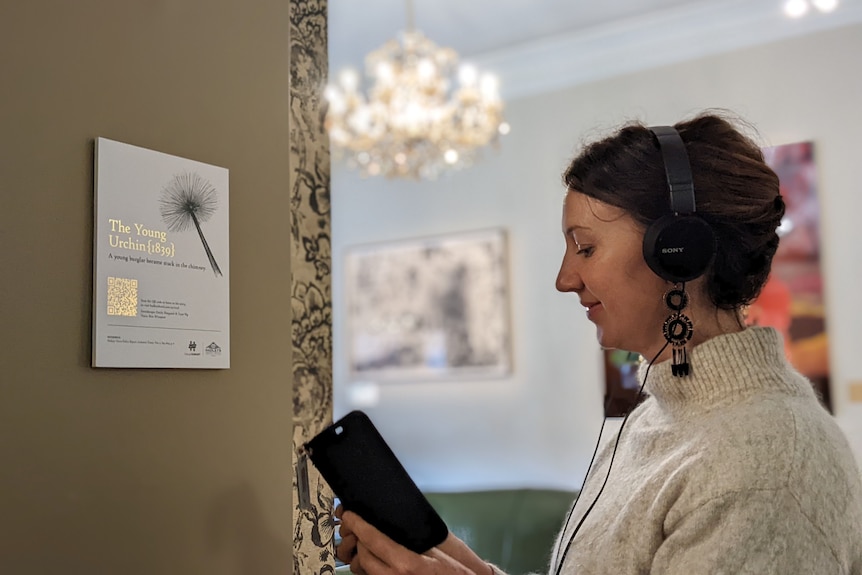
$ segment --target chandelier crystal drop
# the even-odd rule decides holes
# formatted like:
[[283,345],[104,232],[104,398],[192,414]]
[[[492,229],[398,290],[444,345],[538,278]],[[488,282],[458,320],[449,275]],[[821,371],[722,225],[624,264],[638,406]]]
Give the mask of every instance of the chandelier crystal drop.
[[509,127],[503,119],[503,103],[499,94],[497,78],[489,74],[480,74],[473,65],[458,65],[458,56],[452,48],[439,47],[408,23],[408,28],[378,49],[368,54],[365,60],[366,74],[371,84],[367,96],[362,93],[360,76],[355,70],[346,69],[339,74],[337,84],[329,84],[324,91],[328,106],[326,126],[337,155],[345,156],[349,166],[358,169],[363,176],[383,175],[392,178],[434,179],[444,170],[464,167],[473,164],[482,147],[496,143],[500,135],[508,133]]

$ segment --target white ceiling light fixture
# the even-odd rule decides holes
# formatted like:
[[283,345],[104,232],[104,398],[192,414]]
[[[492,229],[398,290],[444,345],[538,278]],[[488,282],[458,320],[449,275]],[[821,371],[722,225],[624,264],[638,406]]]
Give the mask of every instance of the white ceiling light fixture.
[[497,142],[500,136],[509,132],[510,128],[503,118],[503,106],[496,77],[465,64],[458,67],[458,56],[452,48],[438,47],[413,26],[412,1],[407,0],[407,29],[365,58],[366,74],[371,84],[367,96],[362,93],[359,73],[350,69],[340,72],[338,83],[327,85],[324,94],[329,104],[325,125],[337,155],[345,155],[350,167],[357,168],[363,176],[383,176],[419,179],[434,179],[444,170],[461,168],[472,164],[481,148]]
[[829,13],[834,11],[838,5],[838,0],[811,0],[809,4],[808,0],[787,0],[784,4],[784,11],[786,15],[792,18],[799,18],[807,14],[812,4],[818,11],[824,13]]
[[784,10],[786,15],[792,18],[799,18],[803,16],[808,12],[809,6],[807,0],[787,0],[784,5]]
[[826,13],[832,12],[836,9],[838,4],[838,0],[812,0],[812,4],[820,11]]

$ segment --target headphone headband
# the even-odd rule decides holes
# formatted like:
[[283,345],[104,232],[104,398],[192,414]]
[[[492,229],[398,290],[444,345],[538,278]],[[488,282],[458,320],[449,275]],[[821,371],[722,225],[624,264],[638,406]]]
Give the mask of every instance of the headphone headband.
[[684,144],[677,130],[670,126],[657,126],[648,128],[653,134],[662,156],[670,197],[670,203],[671,211],[676,214],[690,214],[696,211],[695,193],[688,155]]

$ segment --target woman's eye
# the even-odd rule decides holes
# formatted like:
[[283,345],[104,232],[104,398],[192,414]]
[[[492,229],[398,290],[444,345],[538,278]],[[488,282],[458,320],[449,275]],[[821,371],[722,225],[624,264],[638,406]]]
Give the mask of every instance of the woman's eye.
[[595,249],[591,246],[586,246],[588,247],[583,247],[578,249],[578,250],[575,255],[582,255],[586,257],[587,257],[591,256],[594,250]]

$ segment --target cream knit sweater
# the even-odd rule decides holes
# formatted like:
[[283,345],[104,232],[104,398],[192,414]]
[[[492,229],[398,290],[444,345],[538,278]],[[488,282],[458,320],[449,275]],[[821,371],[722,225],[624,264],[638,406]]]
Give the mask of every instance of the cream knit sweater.
[[862,575],[862,483],[856,462],[840,429],[818,402],[809,382],[786,363],[780,334],[769,328],[749,328],[739,333],[716,337],[691,350],[692,375],[685,378],[672,377],[669,362],[654,365],[649,371],[646,389],[650,396],[632,414],[623,431],[606,488],[563,557],[575,526],[594,499],[605,477],[613,445],[613,438],[602,448],[569,523],[556,544],[549,571],[554,574],[562,557],[564,575],[732,575],[741,574],[774,575]]

